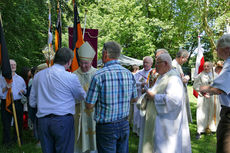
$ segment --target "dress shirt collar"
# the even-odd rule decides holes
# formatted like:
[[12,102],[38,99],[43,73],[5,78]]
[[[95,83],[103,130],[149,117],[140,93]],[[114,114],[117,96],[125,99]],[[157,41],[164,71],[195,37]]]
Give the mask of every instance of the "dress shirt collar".
[[116,64],[120,64],[121,63],[117,60],[113,60],[111,61],[107,61],[109,62],[105,63],[105,67]]
[[63,70],[65,71],[65,67],[62,65],[58,64],[54,64],[53,67],[58,69]]

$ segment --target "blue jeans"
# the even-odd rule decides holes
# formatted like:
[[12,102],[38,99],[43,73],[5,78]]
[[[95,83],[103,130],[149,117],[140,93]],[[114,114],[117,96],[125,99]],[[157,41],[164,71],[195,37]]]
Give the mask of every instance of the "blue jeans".
[[97,124],[96,127],[96,134],[97,148],[99,153],[128,153],[129,151],[128,145],[129,135],[129,122],[126,120],[122,120],[122,121],[114,123],[101,124]]
[[74,151],[74,141],[75,137],[74,126],[74,120],[73,115],[57,116],[51,116],[53,115],[45,117],[39,118],[38,119],[38,126],[39,138],[40,140],[43,153],[73,153]]

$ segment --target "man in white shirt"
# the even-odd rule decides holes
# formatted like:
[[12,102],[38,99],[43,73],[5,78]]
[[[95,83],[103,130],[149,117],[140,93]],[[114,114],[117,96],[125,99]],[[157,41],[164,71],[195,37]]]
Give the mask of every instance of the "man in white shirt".
[[[16,112],[18,126],[20,139],[22,144],[22,137],[23,117],[23,105],[21,102],[22,94],[26,94],[26,86],[25,82],[23,78],[16,74],[16,67],[17,65],[15,60],[11,59],[10,60],[10,64],[12,72],[12,77],[13,81],[11,84],[7,84],[7,83],[4,77],[1,76],[0,80],[0,84],[1,94],[0,93],[1,99],[1,114],[3,129],[3,144],[5,145],[9,145],[11,140],[10,135],[10,131],[12,116],[13,116],[12,113],[8,112],[6,109],[6,100],[7,92],[10,87],[12,87],[13,100],[14,100]],[[12,141],[16,141],[17,137],[15,131],[15,136]],[[12,105],[10,104],[9,108],[11,112],[13,112],[12,109]]]
[[54,59],[54,64],[52,67],[45,69],[41,71],[36,74],[33,80],[30,96],[30,107],[37,107],[38,126],[39,138],[40,139],[43,153],[51,153],[55,152],[62,153],[74,153],[74,138],[75,140],[74,120],[73,116],[75,113],[75,99],[82,100],[87,96],[79,81],[76,75],[66,71],[70,66],[72,62],[73,56],[73,52],[68,48],[60,48],[56,53]]

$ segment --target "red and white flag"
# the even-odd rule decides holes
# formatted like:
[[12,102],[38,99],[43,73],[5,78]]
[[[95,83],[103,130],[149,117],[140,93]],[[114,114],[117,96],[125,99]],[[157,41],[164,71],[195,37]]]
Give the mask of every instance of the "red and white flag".
[[[194,52],[197,52],[196,65],[195,69],[194,78],[201,72],[203,71],[203,67],[205,60],[204,62],[204,58],[203,54],[204,50],[201,46],[200,40],[200,36],[198,36],[198,46],[195,50]],[[193,90],[193,94],[197,99],[198,95],[197,91]]]

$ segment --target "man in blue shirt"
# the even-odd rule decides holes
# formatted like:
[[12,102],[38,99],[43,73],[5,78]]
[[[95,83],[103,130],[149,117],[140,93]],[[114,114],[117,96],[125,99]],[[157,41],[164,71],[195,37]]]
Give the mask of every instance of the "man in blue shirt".
[[[1,114],[3,129],[3,143],[4,145],[8,145],[11,143],[10,136],[10,130],[12,118],[12,113],[8,112],[6,109],[6,99],[7,93],[9,88],[12,87],[13,100],[14,100],[16,112],[18,126],[19,134],[21,142],[22,142],[22,136],[23,116],[23,105],[21,102],[22,94],[26,94],[26,86],[25,82],[23,78],[16,74],[16,61],[12,59],[10,59],[10,64],[12,72],[12,77],[13,81],[11,84],[7,84],[7,83],[4,78],[4,77],[1,76],[0,79],[0,85],[1,109]],[[16,133],[15,131],[15,136],[12,141],[16,141],[17,139]],[[10,106],[8,107],[13,113],[12,109],[12,105],[10,103]]]
[[137,94],[136,83],[134,77],[131,72],[120,65],[118,61],[121,51],[120,45],[115,42],[108,42],[104,44],[102,55],[102,60],[105,65],[102,69],[98,70],[92,79],[86,100],[86,106],[89,110],[95,106],[96,133],[97,148],[99,153],[128,153],[129,126],[127,119],[129,114],[130,102],[134,102],[137,101]]
[[220,115],[221,119],[220,118],[219,124],[217,128],[217,146],[216,153],[229,153],[230,149],[230,85],[229,87],[230,78],[230,34],[225,34],[218,40],[217,45],[217,53],[218,57],[224,60],[225,60],[223,68],[221,72],[217,78],[216,78],[211,86],[201,86],[199,91],[201,92],[203,96],[208,97],[210,97],[209,93],[210,95],[215,94],[219,95],[221,107],[221,111]]
[[74,153],[74,131],[74,120],[73,115],[75,112],[75,99],[80,100],[84,100],[86,94],[84,90],[81,86],[77,76],[76,75],[66,71],[70,66],[73,58],[73,52],[68,48],[60,48],[56,53],[54,59],[54,64],[52,67],[45,69],[41,71],[36,74],[33,80],[30,96],[30,107],[37,107],[38,126],[39,138],[40,139],[43,153]]

